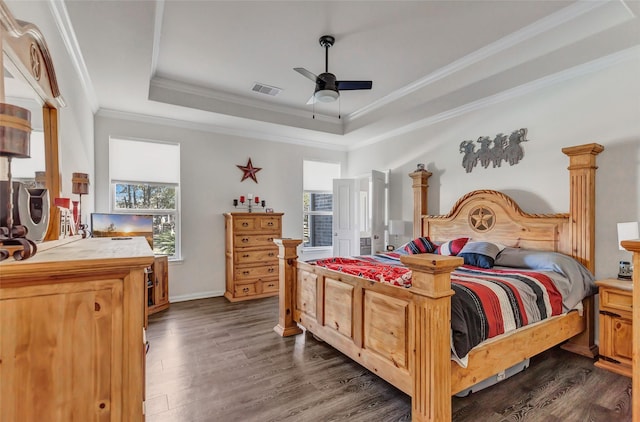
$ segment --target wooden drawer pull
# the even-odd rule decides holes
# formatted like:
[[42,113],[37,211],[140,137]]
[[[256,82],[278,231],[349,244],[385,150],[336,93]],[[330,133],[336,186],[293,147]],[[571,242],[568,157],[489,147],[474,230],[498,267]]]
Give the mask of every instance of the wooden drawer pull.
[[269,241],[273,241],[274,238],[271,237],[271,238],[266,239]]
[[268,226],[272,226],[275,224],[272,222],[268,222],[267,226],[268,224]]
[[249,224],[247,222],[243,222],[242,225],[244,227],[248,227]]
[[246,258],[250,257],[250,254],[243,254],[242,257]]
[[250,273],[250,271],[243,271],[243,275],[249,275]]
[[248,293],[250,289],[245,287],[244,289],[243,287],[243,293]]
[[275,254],[272,252],[271,251],[268,255],[269,257],[273,257]]
[[272,267],[268,269],[269,274],[270,273],[272,273],[276,270]]
[[241,242],[242,241],[244,243],[245,243],[249,242],[249,238],[242,238]]

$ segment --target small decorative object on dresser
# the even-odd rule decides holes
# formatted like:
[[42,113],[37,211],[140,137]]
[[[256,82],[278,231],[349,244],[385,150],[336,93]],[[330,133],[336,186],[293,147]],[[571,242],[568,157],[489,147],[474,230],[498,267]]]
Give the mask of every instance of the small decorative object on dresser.
[[595,282],[599,287],[600,302],[599,319],[600,328],[599,333],[599,359],[594,365],[625,376],[631,377],[632,357],[632,297],[633,287],[632,282],[614,279],[606,279]]
[[283,213],[225,213],[226,238],[225,257],[226,269],[226,291],[224,295],[230,302],[278,295],[278,249],[273,240],[281,237],[282,227],[281,223]]

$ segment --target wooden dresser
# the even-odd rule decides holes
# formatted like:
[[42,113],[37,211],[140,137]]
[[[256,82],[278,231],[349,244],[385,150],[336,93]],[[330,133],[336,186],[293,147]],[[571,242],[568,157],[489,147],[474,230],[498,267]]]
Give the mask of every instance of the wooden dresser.
[[599,354],[599,359],[594,365],[631,378],[632,368],[632,299],[633,285],[631,281],[612,279],[606,279],[595,282],[599,287]]
[[145,239],[138,237],[125,240],[113,240],[106,238],[55,241],[42,244],[37,254],[28,260],[18,262],[10,258],[0,263],[0,419],[8,422],[19,421],[77,422],[96,421],[144,421],[145,351],[144,347],[145,269],[153,263],[153,253]]
[[230,301],[238,301],[278,295],[278,247],[273,243],[273,239],[281,237],[282,227],[282,213],[226,213],[225,217],[226,239],[225,255],[226,271],[226,290],[224,296]]

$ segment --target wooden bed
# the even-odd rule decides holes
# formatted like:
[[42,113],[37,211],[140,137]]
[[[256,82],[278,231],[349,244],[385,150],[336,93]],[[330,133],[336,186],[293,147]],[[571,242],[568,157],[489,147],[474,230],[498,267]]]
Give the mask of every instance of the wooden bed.
[[[462,258],[427,254],[403,256],[401,261],[413,270],[412,287],[408,289],[371,281],[298,261],[296,250],[301,241],[296,239],[275,239],[279,249],[280,292],[279,301],[279,321],[274,330],[284,337],[301,333],[299,325],[411,396],[413,421],[451,421],[451,395],[562,342],[566,349],[594,358],[597,354],[593,332],[593,297],[585,299],[583,315],[575,311],[524,327],[514,332],[493,338],[472,349],[466,369],[451,360],[450,336],[451,290],[450,272],[464,263]],[[594,272],[595,157],[605,148],[595,143],[562,149],[569,158],[570,187],[569,213],[547,215],[527,214],[509,197],[499,192],[488,190],[474,191],[462,197],[445,216],[427,216],[427,181],[431,174],[423,170],[412,172],[414,200],[414,237],[427,236],[438,242],[464,236],[472,236],[474,240],[491,240],[509,246],[561,252],[574,257]]]

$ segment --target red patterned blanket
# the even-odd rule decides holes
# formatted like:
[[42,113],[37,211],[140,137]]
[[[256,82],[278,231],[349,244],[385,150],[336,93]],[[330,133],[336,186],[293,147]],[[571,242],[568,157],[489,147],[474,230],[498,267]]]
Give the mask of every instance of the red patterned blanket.
[[[471,266],[462,266],[453,271],[451,277],[453,289],[455,293],[452,297],[452,330],[453,350],[459,358],[463,358],[475,346],[485,340],[561,313],[562,309],[562,296],[551,279],[545,274],[529,270],[513,269],[483,269]],[[398,286],[411,287],[411,271],[398,262],[396,257],[385,254],[376,256],[366,256],[351,258],[330,258],[316,261],[315,264],[338,271],[376,281],[389,283]]]

